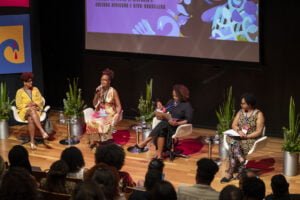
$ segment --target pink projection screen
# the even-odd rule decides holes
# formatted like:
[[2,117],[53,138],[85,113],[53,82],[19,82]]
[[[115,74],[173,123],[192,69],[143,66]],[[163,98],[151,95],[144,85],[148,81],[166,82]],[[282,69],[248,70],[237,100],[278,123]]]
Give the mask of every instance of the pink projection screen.
[[29,7],[29,0],[0,0],[0,7]]

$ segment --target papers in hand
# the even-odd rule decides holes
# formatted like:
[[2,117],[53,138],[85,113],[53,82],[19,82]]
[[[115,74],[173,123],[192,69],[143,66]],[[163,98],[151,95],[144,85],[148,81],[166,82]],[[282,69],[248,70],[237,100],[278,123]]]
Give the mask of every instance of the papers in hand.
[[162,112],[160,111],[155,111],[155,116],[161,118],[168,120],[172,119],[172,118],[171,114]]
[[228,130],[224,132],[222,132],[226,135],[233,137],[240,137],[239,133],[232,129],[230,129]]

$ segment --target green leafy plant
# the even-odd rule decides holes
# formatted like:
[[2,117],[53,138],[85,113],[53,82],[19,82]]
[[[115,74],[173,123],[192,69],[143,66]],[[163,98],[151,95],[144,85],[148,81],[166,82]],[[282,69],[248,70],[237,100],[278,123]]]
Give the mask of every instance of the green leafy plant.
[[78,77],[77,79],[73,79],[73,81],[69,81],[69,90],[70,91],[66,92],[66,99],[63,99],[64,108],[64,112],[67,116],[71,117],[73,116],[77,117],[81,117],[83,114],[83,110],[87,107],[82,99],[81,89],[78,86]]
[[153,81],[152,79],[148,82],[150,83],[146,83],[146,94],[145,99],[142,94],[140,97],[138,106],[139,114],[141,116],[137,117],[137,120],[142,120],[140,119],[144,118],[146,122],[150,122],[153,119],[154,115],[154,104],[152,100],[152,91]]
[[216,109],[216,114],[218,121],[217,127],[217,131],[218,135],[222,135],[224,131],[230,129],[232,121],[234,117],[235,112],[234,105],[234,101],[232,93],[232,85],[230,88],[226,90],[225,99],[225,100],[222,105],[221,104],[217,110]]
[[284,140],[283,145],[283,149],[284,151],[293,152],[300,152],[300,136],[298,130],[299,132],[299,125],[300,123],[299,114],[296,114],[295,102],[294,101],[293,97],[290,97],[289,112],[289,128],[283,127]]
[[1,82],[0,85],[0,120],[5,120],[9,119],[9,115],[11,111],[11,106],[13,105],[14,101],[15,100],[10,101],[10,98],[8,96],[6,84],[5,82]]

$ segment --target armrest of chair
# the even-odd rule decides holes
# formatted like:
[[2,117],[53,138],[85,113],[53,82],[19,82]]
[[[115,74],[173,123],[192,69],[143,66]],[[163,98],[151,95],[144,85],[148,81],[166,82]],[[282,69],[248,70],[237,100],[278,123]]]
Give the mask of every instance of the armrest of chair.
[[188,136],[192,134],[192,124],[185,124],[178,126],[175,133],[172,137],[173,139],[178,138],[180,138]]
[[89,122],[91,120],[93,112],[94,112],[94,109],[92,108],[87,108],[83,110],[84,118],[85,123]]
[[223,144],[224,148],[228,151],[229,150],[229,146],[227,142],[227,137],[229,137],[225,134],[223,134]]
[[256,140],[254,144],[248,153],[248,155],[252,154],[254,151],[262,148],[266,146],[267,138],[267,136],[264,136]]
[[13,111],[13,116],[16,121],[20,123],[26,123],[26,121],[24,121],[19,117],[18,112],[16,106],[11,106],[11,110]]
[[48,105],[44,107],[43,112],[48,112],[49,111],[51,107]]

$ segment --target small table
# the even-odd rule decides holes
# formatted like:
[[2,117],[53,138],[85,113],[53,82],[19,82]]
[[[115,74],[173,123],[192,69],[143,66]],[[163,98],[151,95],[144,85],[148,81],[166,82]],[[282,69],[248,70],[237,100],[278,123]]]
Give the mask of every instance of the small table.
[[78,137],[71,136],[70,124],[73,123],[73,120],[69,118],[67,119],[65,119],[65,123],[67,124],[67,138],[65,139],[60,140],[60,142],[58,143],[65,145],[69,145],[69,146],[80,143],[80,139],[79,141]]
[[141,125],[135,125],[137,126],[133,126],[132,129],[135,130],[136,134],[136,145],[132,146],[128,147],[127,150],[132,153],[143,153],[148,151],[150,149],[147,147],[143,147],[145,148],[141,149],[136,148],[137,143],[138,145],[140,141],[140,138],[147,132],[151,130],[147,128],[145,128]]
[[212,150],[213,144],[219,144],[219,140],[218,142],[215,138],[215,136],[209,136],[207,137],[206,137],[204,141],[208,144],[208,158],[213,160],[217,165],[221,165],[222,160],[219,158],[213,159],[212,156]]

